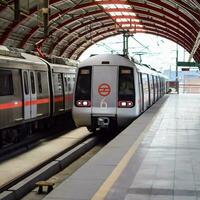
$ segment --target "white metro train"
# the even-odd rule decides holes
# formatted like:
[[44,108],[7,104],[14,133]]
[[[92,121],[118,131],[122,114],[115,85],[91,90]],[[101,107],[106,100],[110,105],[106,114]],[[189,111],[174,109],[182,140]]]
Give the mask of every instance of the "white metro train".
[[110,128],[112,129],[127,126],[131,121],[142,113],[167,92],[167,78],[160,73],[147,67],[147,66],[135,63],[126,57],[118,55],[96,55],[80,63],[76,80],[73,108],[73,116],[75,123],[78,127],[85,126],[90,130],[94,131],[98,128]]

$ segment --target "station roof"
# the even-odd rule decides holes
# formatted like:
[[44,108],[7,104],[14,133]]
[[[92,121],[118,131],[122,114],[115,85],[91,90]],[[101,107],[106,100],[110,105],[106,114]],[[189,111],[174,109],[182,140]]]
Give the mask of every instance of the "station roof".
[[36,44],[40,45],[43,52],[52,55],[63,56],[74,59],[77,59],[88,47],[97,42],[108,37],[120,34],[125,31],[132,33],[148,33],[164,37],[177,43],[186,49],[190,54],[195,48],[194,59],[200,62],[200,50],[199,46],[200,40],[200,0],[49,0],[49,32],[47,37],[44,37],[43,28],[38,25],[37,4],[36,0],[21,1],[21,7],[29,9],[22,11],[20,21],[14,21],[14,0],[2,0],[0,4],[0,44],[21,48],[29,50],[34,50]]

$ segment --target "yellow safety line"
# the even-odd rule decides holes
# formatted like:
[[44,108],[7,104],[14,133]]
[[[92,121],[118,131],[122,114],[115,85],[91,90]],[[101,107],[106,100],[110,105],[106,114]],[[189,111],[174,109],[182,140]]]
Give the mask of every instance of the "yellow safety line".
[[[125,168],[132,157],[135,153],[137,149],[144,137],[147,132],[146,130],[149,128],[150,124],[149,122],[149,125],[144,129],[142,133],[137,139],[133,145],[132,145],[128,151],[120,161],[116,167],[115,168],[110,175],[101,186],[97,192],[94,195],[91,200],[103,200],[106,196],[110,190],[111,188],[119,177]],[[157,112],[156,115],[152,118],[151,123],[153,120],[157,115]]]
[[99,189],[92,198],[91,200],[103,200],[106,196],[110,189],[119,177],[127,165],[129,161],[136,151],[142,140],[145,134],[145,132],[143,132],[138,138],[134,144],[133,144],[129,150],[121,160],[117,166],[115,168],[110,175],[105,181]]

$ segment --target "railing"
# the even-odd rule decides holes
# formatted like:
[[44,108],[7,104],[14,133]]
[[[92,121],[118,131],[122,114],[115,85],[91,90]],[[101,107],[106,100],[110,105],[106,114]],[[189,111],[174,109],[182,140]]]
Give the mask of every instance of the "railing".
[[182,93],[200,93],[200,84],[194,84],[184,83],[180,83],[179,86],[179,92]]

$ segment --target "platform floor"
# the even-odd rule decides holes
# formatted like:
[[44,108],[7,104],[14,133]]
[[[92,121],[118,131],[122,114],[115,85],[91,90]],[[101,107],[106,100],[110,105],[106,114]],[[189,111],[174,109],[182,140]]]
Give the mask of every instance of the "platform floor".
[[44,198],[46,200],[53,200],[57,199],[62,200],[100,200],[104,199],[109,200],[194,200],[200,200],[200,95],[184,94],[177,95],[173,94],[160,100],[133,123],[83,166],[74,174],[60,185]]

